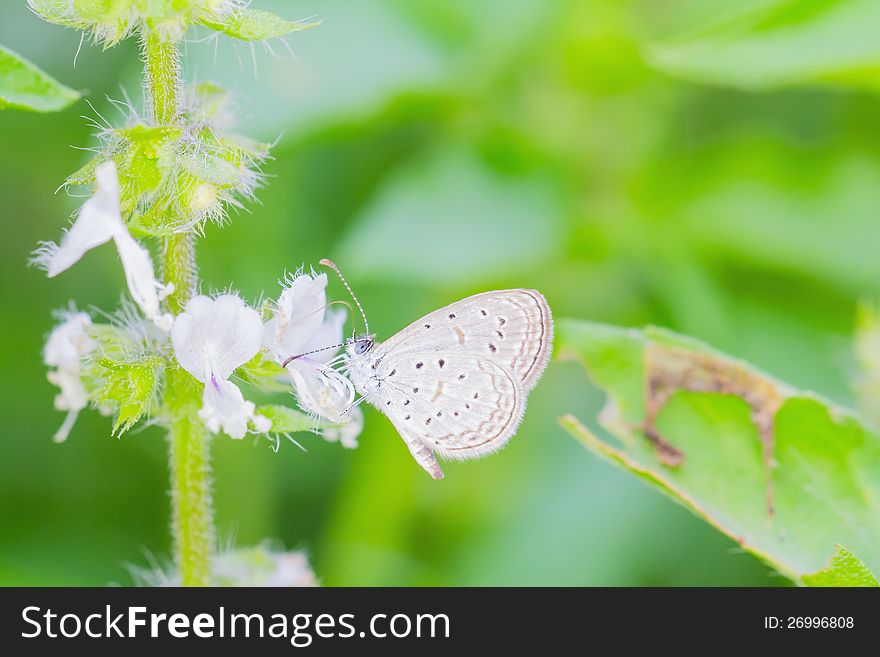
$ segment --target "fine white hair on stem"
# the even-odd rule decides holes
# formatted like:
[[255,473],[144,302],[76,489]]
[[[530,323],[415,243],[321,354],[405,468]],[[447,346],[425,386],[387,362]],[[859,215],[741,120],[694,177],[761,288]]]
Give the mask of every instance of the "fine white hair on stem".
[[[94,113],[104,122],[105,126],[96,126],[100,128],[106,127],[108,129],[113,129],[112,124],[98,111],[93,104],[89,99],[85,99],[85,101]],[[85,119],[89,118],[85,116],[81,117]]]
[[85,37],[85,33],[84,31],[80,33],[80,38],[73,60],[73,67],[75,70],[77,63],[77,59],[81,51]]

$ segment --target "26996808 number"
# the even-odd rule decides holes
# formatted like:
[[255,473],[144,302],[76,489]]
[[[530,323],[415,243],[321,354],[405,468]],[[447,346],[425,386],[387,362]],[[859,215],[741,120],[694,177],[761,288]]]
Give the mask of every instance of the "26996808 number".
[[767,616],[764,620],[764,627],[767,629],[850,629],[854,627],[854,621],[853,617],[847,616],[833,617],[805,616],[807,617],[791,616],[783,618],[772,616]]
[[817,628],[851,628],[855,625],[852,617],[787,617],[787,624],[788,628],[802,629]]

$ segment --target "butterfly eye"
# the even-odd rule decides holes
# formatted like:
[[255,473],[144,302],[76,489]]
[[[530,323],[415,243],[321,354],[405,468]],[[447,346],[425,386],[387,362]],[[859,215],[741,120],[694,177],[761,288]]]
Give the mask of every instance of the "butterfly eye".
[[373,345],[373,341],[369,338],[365,338],[356,341],[354,347],[354,351],[356,355],[362,355],[366,353],[371,349]]

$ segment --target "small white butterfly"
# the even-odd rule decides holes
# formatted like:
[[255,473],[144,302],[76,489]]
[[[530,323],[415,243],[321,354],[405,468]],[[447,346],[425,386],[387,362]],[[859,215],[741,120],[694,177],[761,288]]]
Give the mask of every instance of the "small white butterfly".
[[[523,416],[528,393],[536,384],[550,359],[553,337],[552,315],[545,298],[535,290],[512,289],[481,293],[461,300],[435,311],[416,321],[383,343],[374,342],[364,315],[368,335],[349,342],[344,359],[349,379],[364,399],[387,416],[400,434],[416,461],[436,480],[445,477],[434,455],[463,460],[479,457],[500,449],[514,434]],[[322,264],[332,267],[351,291],[335,264],[323,259]],[[363,314],[360,304],[352,292],[354,300]]]

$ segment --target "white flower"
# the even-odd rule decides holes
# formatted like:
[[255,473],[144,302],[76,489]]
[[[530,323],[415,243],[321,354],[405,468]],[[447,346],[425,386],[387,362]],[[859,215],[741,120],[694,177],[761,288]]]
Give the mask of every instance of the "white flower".
[[45,269],[50,277],[54,277],[76,263],[87,251],[113,239],[120,256],[131,296],[143,311],[146,317],[167,332],[173,319],[170,314],[161,314],[159,304],[162,299],[174,290],[172,285],[164,286],[156,280],[149,252],[134,239],[128,231],[123,221],[120,210],[118,179],[115,164],[111,161],[100,164],[95,170],[96,188],[94,195],[84,203],[74,224],[64,234],[59,245],[52,242],[43,243],[35,255],[34,262]]
[[[316,587],[318,583],[305,554],[300,551],[288,551],[266,544],[256,546],[220,551],[212,557],[211,582],[213,586],[233,587],[238,586],[283,587]],[[181,577],[176,569],[155,566],[151,569],[132,568],[132,573],[137,585],[155,587],[181,587]]]
[[[342,328],[346,317],[343,310],[340,317],[325,317],[327,304],[326,296],[327,274],[313,275],[298,273],[292,279],[287,279],[287,285],[275,303],[274,317],[265,324],[264,342],[271,354],[281,363],[290,356],[311,350],[313,344],[315,348],[326,347],[341,342]],[[316,358],[322,358],[325,363],[334,354],[332,350],[315,354]],[[340,315],[339,311],[328,315]]]
[[55,397],[54,405],[57,410],[68,412],[62,425],[53,437],[56,442],[63,442],[68,436],[80,411],[87,406],[87,392],[82,382],[81,376],[82,360],[96,348],[96,342],[87,334],[91,324],[90,316],[81,312],[73,312],[66,315],[65,320],[51,332],[45,346],[43,355],[45,364],[51,368],[47,377],[50,382],[60,388],[59,394]]
[[344,448],[353,449],[358,447],[358,437],[363,429],[364,423],[364,416],[360,407],[354,407],[348,412],[349,421],[338,426],[326,428],[320,432],[324,439],[330,442],[339,442]]
[[195,378],[205,384],[202,409],[198,413],[212,433],[223,431],[233,438],[243,438],[250,424],[256,432],[264,433],[271,428],[270,420],[256,413],[253,402],[245,401],[239,388],[229,380],[234,370],[248,361],[260,351],[263,328],[259,314],[234,294],[225,294],[214,299],[200,295],[190,299],[182,313],[175,318],[171,331],[171,335],[175,356],[182,367]]
[[[347,378],[331,366],[342,339],[346,314],[344,310],[328,311],[326,295],[327,274],[313,275],[299,273],[292,278],[277,300],[274,317],[265,325],[264,344],[276,362],[283,363],[292,356],[300,356],[288,362],[287,369],[293,381],[298,403],[306,411],[335,423],[346,423],[352,420],[349,410],[354,402],[355,394],[353,386]],[[358,429],[349,443],[357,437]]]

